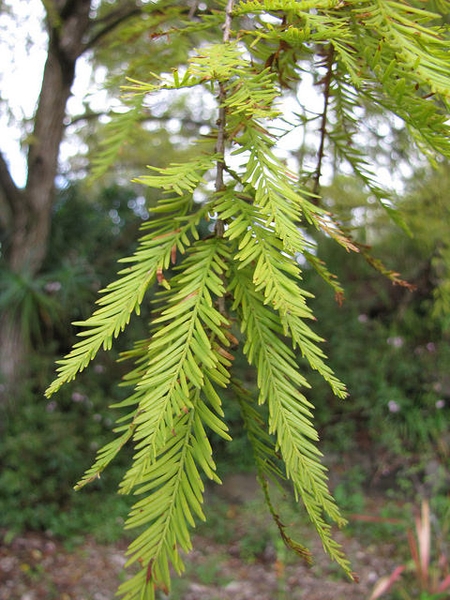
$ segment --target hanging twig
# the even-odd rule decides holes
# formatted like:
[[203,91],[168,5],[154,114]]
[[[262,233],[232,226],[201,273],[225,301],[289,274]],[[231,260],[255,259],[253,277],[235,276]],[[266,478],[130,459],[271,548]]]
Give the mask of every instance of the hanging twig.
[[326,62],[326,73],[321,82],[324,86],[323,94],[324,96],[324,106],[321,118],[320,135],[320,143],[318,153],[318,160],[314,180],[313,193],[315,197],[313,201],[317,206],[319,202],[320,181],[325,148],[325,144],[327,120],[327,115],[329,104],[333,62],[334,56],[334,48],[330,45],[327,53]]
[[[219,81],[219,88],[218,99],[219,107],[217,123],[218,130],[215,151],[220,157],[217,161],[216,170],[215,189],[217,193],[225,188],[224,177],[224,172],[226,168],[224,154],[225,156],[226,122],[226,109],[224,105],[226,97],[226,91],[224,81]],[[230,39],[232,18],[232,12],[234,5],[234,0],[228,0],[225,13],[225,21],[223,27],[223,43],[228,43]],[[224,234],[224,221],[218,218],[215,225],[215,235],[222,238]],[[218,299],[218,310],[224,316],[226,312],[225,303],[225,299],[223,296]]]
[[[218,129],[215,151],[220,157],[217,162],[216,172],[215,189],[217,193],[225,187],[224,180],[225,162],[224,157],[225,149],[226,127],[226,110],[224,103],[226,96],[225,84],[221,80],[219,83],[219,92],[218,96],[219,108],[217,123]],[[234,4],[234,0],[228,0],[225,15],[225,20],[223,28],[223,43],[229,42],[231,33],[232,13]],[[224,225],[222,220],[218,219],[216,223],[215,230],[216,235],[222,237],[224,232]]]

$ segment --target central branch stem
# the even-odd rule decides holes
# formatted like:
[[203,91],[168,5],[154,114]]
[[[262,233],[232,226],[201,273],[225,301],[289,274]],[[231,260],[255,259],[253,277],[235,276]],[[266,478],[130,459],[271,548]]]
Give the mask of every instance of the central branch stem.
[[[330,44],[326,59],[326,73],[323,79],[324,89],[324,106],[322,114],[320,130],[320,143],[318,153],[317,166],[314,180],[313,195],[318,196],[320,189],[320,180],[322,172],[322,165],[324,157],[325,149],[327,119],[327,115],[330,98],[330,90],[332,77],[332,73],[334,54],[334,49]],[[319,200],[316,198],[313,200],[314,204],[318,204]]]
[[[226,98],[226,89],[223,81],[219,81],[219,88],[218,99],[219,107],[217,123],[218,130],[215,151],[220,157],[217,161],[216,171],[215,188],[216,192],[219,192],[225,188],[224,178],[225,162],[224,158],[225,150],[226,128],[226,109],[224,105]],[[223,43],[229,43],[231,33],[232,13],[235,0],[228,0],[225,13],[225,21],[223,27]],[[224,233],[224,224],[222,220],[218,219],[215,228],[215,232],[217,236],[222,237]]]

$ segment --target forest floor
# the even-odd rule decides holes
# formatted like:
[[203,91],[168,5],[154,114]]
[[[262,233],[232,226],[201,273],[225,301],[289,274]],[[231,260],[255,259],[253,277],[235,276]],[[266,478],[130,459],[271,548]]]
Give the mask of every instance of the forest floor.
[[[161,600],[289,600],[368,600],[375,583],[380,577],[390,574],[399,563],[400,536],[406,545],[404,531],[395,527],[396,519],[384,519],[395,524],[385,534],[370,534],[370,523],[380,511],[379,501],[372,501],[365,515],[354,515],[355,521],[348,531],[337,531],[336,537],[343,547],[359,580],[357,584],[349,581],[336,564],[331,562],[321,548],[320,542],[310,527],[303,523],[296,531],[297,537],[309,547],[314,557],[314,566],[305,566],[280,545],[271,524],[271,517],[263,512],[262,503],[258,500],[253,478],[229,482],[220,498],[213,497],[209,512],[213,522],[208,526],[202,525],[193,540],[194,549],[186,558],[186,574],[181,578],[175,578],[171,596],[160,595]],[[48,533],[27,532],[9,539],[7,535],[0,536],[0,600],[112,600],[119,584],[126,579],[125,562],[126,540],[111,544],[99,543],[89,536],[75,542],[59,540]],[[289,521],[294,517],[289,513]]]

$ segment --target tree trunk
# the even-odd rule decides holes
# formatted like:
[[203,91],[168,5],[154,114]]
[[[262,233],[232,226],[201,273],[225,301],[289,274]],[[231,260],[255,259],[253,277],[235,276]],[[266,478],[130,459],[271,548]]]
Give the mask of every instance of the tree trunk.
[[16,396],[21,388],[20,383],[24,381],[27,349],[22,334],[19,322],[15,319],[8,317],[8,311],[6,311],[0,322],[0,360],[2,375],[2,381],[0,384],[0,394],[1,408],[12,408],[17,400]]
[[[93,0],[49,0],[43,3],[47,11],[47,24],[49,35],[48,51],[40,94],[34,120],[34,128],[28,152],[28,174],[25,189],[18,189],[11,176],[6,162],[0,151],[0,277],[2,268],[14,273],[35,277],[42,267],[47,251],[52,209],[54,204],[55,180],[57,172],[59,150],[63,134],[66,106],[74,79],[76,62],[83,52],[95,46],[105,36],[130,18],[141,13],[142,8],[133,0],[124,0],[123,5],[115,5],[108,14],[97,20],[90,18]],[[20,389],[29,368],[27,357],[30,347],[30,340],[25,338],[21,329],[20,315],[11,309],[0,314],[0,407],[16,403],[20,396]]]
[[[83,51],[89,23],[90,0],[57,0],[48,15],[49,43],[41,90],[35,116],[33,133],[28,153],[28,172],[26,186],[22,191],[15,186],[3,157],[0,154],[0,207],[4,213],[0,221],[2,229],[2,258],[7,269],[17,274],[24,273],[34,276],[39,272],[46,256],[54,196],[54,183],[57,172],[58,156],[63,133],[67,102],[74,79],[76,61]],[[23,379],[26,375],[27,353],[30,343],[22,334],[19,315],[12,308],[4,311],[0,319],[0,404],[15,404]]]

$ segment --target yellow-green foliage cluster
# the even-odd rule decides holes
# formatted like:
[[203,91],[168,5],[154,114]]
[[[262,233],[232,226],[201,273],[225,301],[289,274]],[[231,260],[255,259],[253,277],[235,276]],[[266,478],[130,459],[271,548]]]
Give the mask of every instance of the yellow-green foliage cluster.
[[[101,347],[107,349],[139,309],[150,286],[159,283],[147,339],[138,342],[125,357],[134,361],[134,367],[124,380],[132,392],[119,406],[129,411],[116,425],[117,438],[99,451],[96,462],[81,481],[79,487],[97,477],[126,443],[133,444],[134,457],[119,490],[139,497],[125,525],[142,531],[129,548],[130,563],[138,562],[142,569],[119,589],[125,599],[154,598],[155,589],[170,590],[170,566],[180,573],[183,568],[180,552],[191,549],[190,530],[203,515],[203,478],[219,481],[207,432],[229,439],[220,397],[222,388],[232,387],[241,409],[243,428],[247,429],[260,479],[284,477],[291,481],[296,497],[303,503],[327,551],[350,576],[350,565],[331,535],[331,523],[345,524],[328,489],[326,470],[321,464],[311,404],[304,393],[308,388],[307,374],[299,371],[295,349],[325,378],[337,396],[345,398],[345,386],[333,375],[310,324],[314,318],[308,304],[309,292],[302,287],[301,255],[341,294],[339,285],[312,252],[307,231],[315,227],[351,251],[358,249],[321,205],[317,189],[306,188],[275,152],[276,132],[270,125],[281,115],[277,101],[294,89],[308,66],[321,70],[325,109],[318,120],[323,143],[346,159],[381,201],[385,192],[373,179],[365,152],[352,141],[358,130],[358,108],[363,105],[391,111],[404,120],[418,142],[431,153],[450,154],[448,115],[450,61],[444,30],[433,26],[435,15],[417,7],[415,2],[371,1],[283,1],[215,2],[212,10],[189,15],[176,2],[149,3],[149,39],[171,34],[174,45],[196,32],[214,41],[189,50],[176,68],[156,72],[154,59],[148,81],[130,80],[125,89],[132,108],[111,123],[111,135],[95,165],[100,171],[108,168],[121,141],[139,118],[146,95],[198,87],[216,94],[218,120],[209,136],[210,143],[198,142],[195,160],[150,170],[135,181],[162,191],[162,197],[152,213],[133,256],[126,259],[117,279],[103,291],[96,312],[82,325],[81,339],[58,367],[58,377],[48,390],[49,396],[86,367]],[[233,375],[233,351],[238,343],[257,376],[259,395],[252,400]],[[289,539],[268,497],[268,505],[286,543],[304,555],[304,549]],[[266,423],[255,410],[256,403],[268,405]],[[210,221],[209,234],[201,234],[201,224]]]

